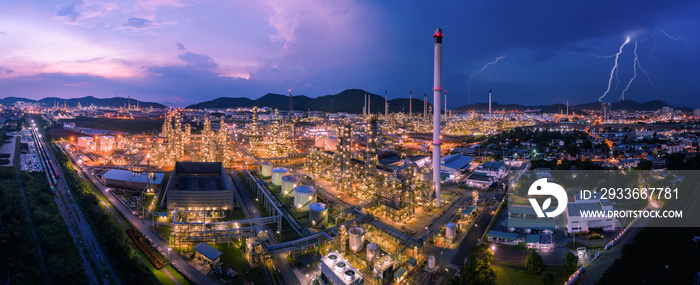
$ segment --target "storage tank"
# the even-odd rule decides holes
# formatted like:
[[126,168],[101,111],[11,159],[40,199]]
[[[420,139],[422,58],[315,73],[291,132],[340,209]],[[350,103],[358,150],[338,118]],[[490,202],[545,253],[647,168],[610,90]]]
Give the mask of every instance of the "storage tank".
[[273,176],[272,175],[272,164],[269,162],[264,162],[262,163],[261,172],[262,176],[267,177]]
[[419,180],[422,181],[432,181],[432,171],[428,171],[426,172],[418,172],[417,175]]
[[325,145],[325,150],[336,151],[337,149],[337,145],[338,141],[337,137],[333,137],[329,136],[324,139]]
[[272,168],[272,184],[278,186],[282,186],[282,177],[289,175],[289,169],[282,167]]
[[347,265],[345,261],[344,260],[340,260],[336,262],[333,268],[335,272],[344,272],[347,267]]
[[331,266],[334,266],[335,264],[339,259],[339,255],[336,253],[330,253],[329,255],[328,253],[327,259],[331,262]]
[[428,267],[430,271],[431,269],[431,271],[435,269],[435,256],[431,255],[428,258]]
[[291,195],[295,187],[299,184],[299,180],[296,176],[292,175],[287,175],[282,178],[282,195],[287,196]]
[[322,203],[314,203],[309,206],[310,212],[309,217],[311,222],[311,226],[315,228],[322,228],[326,226],[328,221],[328,208],[326,204]]
[[456,235],[456,224],[452,223],[448,223],[446,226],[446,237],[449,239],[455,239]]
[[367,262],[371,264],[378,255],[378,245],[375,243],[370,243],[367,245],[366,258]]
[[362,250],[364,241],[364,236],[366,232],[363,228],[359,227],[352,227],[354,228],[350,228],[348,232],[349,236],[349,243],[350,249],[354,252],[358,252]]
[[297,210],[304,211],[308,211],[311,204],[316,203],[316,191],[313,185],[299,185],[294,188],[294,205]]
[[355,269],[348,268],[350,269],[346,269],[343,276],[346,283],[347,282],[351,282],[355,280],[357,275],[358,275]]

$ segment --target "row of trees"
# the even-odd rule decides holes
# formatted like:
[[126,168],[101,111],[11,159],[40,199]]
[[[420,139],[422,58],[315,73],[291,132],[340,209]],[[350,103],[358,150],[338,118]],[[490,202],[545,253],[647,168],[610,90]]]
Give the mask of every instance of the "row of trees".
[[[526,260],[526,267],[529,272],[536,274],[540,274],[544,271],[545,267],[542,257],[534,250]],[[578,257],[572,253],[568,252],[564,260],[564,264],[560,268],[559,275],[565,278],[574,272],[578,267]],[[556,280],[555,276],[552,272],[548,271],[541,275],[541,280],[543,284],[548,285],[554,284]]]
[[38,252],[37,241],[32,234],[29,226],[29,221],[23,204],[15,169],[11,167],[0,167],[0,257],[2,264],[0,268],[0,276],[10,284],[40,284],[45,283],[44,273],[41,267],[41,260]]
[[158,284],[158,280],[135,254],[129,244],[129,240],[124,229],[117,224],[100,206],[96,195],[88,184],[80,178],[78,174],[74,169],[69,159],[61,152],[51,147],[51,149],[58,160],[64,173],[66,181],[81,209],[86,220],[105,253],[111,261],[113,268],[120,274],[123,281],[127,284]]
[[29,209],[32,214],[32,224],[34,225],[39,245],[43,252],[50,284],[80,284],[88,282],[78,250],[73,239],[68,230],[67,226],[61,216],[57,205],[52,195],[44,173],[39,172],[29,173],[24,172],[21,176]]

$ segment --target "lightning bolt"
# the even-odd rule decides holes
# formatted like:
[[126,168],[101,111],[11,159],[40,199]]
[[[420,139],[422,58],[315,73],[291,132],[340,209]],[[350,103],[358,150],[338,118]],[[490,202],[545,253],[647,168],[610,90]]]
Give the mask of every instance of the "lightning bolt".
[[482,72],[490,65],[496,64],[497,63],[502,59],[508,56],[506,55],[502,56],[500,56],[495,59],[494,61],[488,62],[479,70],[472,73],[468,81],[468,104],[470,101],[470,89],[471,83],[475,75],[476,75]]
[[620,97],[620,101],[625,99],[625,95],[634,80],[636,79],[637,75],[637,69],[639,69],[647,78],[650,84],[655,88],[656,88],[648,72],[642,68],[639,59],[637,52],[637,43],[635,40],[634,56],[634,60],[633,65],[634,71],[633,76],[627,84]]
[[629,43],[630,39],[631,38],[627,37],[625,42],[620,46],[618,53],[615,54],[615,62],[614,66],[611,71],[607,89],[601,97],[599,97],[599,102],[602,102],[602,99],[610,92],[612,80],[615,75],[618,68],[618,63],[619,55],[621,54],[624,47],[627,43]]
[[627,84],[620,97],[620,100],[624,100],[624,97],[630,86],[637,76],[637,67],[639,64],[639,62],[637,52],[637,43],[635,40],[634,57],[634,64],[633,62],[634,71],[633,76]]
[[684,38],[680,37],[681,36],[675,37],[674,37],[670,35],[665,31],[659,28],[656,29],[660,31],[664,34],[664,35],[670,39],[674,40],[675,41],[681,41],[686,44],[688,44],[687,43]]

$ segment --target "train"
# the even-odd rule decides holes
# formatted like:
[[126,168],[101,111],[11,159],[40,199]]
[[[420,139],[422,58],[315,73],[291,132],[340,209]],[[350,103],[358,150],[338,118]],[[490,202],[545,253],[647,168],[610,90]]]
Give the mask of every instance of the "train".
[[57,177],[59,177],[58,170],[54,167],[49,158],[48,152],[44,146],[39,139],[36,131],[33,132],[33,137],[37,151],[39,155],[40,160],[49,184],[52,195],[56,195]]

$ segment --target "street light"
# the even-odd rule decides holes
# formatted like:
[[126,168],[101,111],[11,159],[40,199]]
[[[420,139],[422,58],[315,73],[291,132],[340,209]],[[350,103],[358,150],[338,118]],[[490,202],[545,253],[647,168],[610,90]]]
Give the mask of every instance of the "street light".
[[481,237],[480,232],[478,225],[478,224],[475,223],[474,225],[477,229],[477,233],[478,237],[477,235],[477,240],[480,241],[480,235]]

